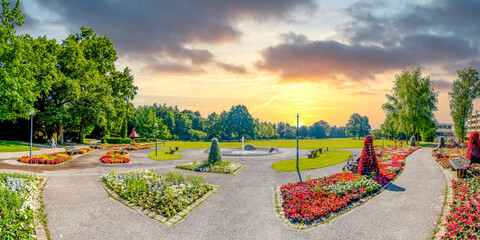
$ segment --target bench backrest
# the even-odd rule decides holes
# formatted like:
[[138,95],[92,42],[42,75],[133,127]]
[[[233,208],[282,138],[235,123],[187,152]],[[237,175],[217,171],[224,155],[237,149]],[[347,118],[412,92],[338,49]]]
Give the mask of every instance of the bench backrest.
[[459,162],[465,166],[469,167],[468,166],[470,165],[471,161],[468,159],[462,156],[459,156],[458,159]]

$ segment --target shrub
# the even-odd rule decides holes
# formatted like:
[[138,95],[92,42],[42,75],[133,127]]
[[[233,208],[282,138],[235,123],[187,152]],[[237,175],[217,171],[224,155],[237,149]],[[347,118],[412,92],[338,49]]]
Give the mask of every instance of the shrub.
[[217,138],[213,138],[212,141],[208,158],[208,163],[212,164],[217,163],[222,161],[222,159],[219,145],[218,140]]
[[102,138],[102,142],[105,142],[111,144],[127,144],[131,143],[132,140],[129,138],[125,138],[114,137],[110,138]]
[[439,140],[438,148],[444,148],[445,146],[445,140],[443,136],[441,136]]
[[416,141],[415,136],[412,136],[410,140],[410,145],[411,147],[415,147],[416,145]]

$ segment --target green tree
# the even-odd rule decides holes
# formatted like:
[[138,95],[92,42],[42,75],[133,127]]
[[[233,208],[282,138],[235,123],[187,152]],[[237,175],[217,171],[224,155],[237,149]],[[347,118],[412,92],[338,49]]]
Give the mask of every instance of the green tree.
[[359,115],[358,113],[353,113],[350,117],[345,127],[345,129],[346,133],[355,138],[359,138],[362,136],[367,136],[371,128],[368,117]]
[[472,112],[473,106],[473,100],[480,96],[480,82],[477,70],[471,67],[469,67],[464,69],[457,71],[458,77],[453,83],[452,90],[449,94],[450,102],[450,114],[452,117],[454,122],[455,136],[463,142],[465,137],[466,133],[465,125],[468,119]]
[[403,71],[401,75],[396,75],[393,88],[392,89],[392,94],[387,94],[386,96],[389,101],[381,106],[386,112],[392,116],[392,120],[398,132],[402,132],[408,135],[415,135],[417,140],[424,129],[431,130],[431,126],[436,123],[433,112],[437,110],[438,96],[438,92],[435,92],[429,76],[425,77],[422,77],[419,66],[411,71]]
[[[143,107],[139,107],[135,112],[133,125],[137,133],[139,133],[142,137],[146,137],[150,138],[155,136],[155,128],[154,124],[157,123],[158,125],[157,130],[160,129],[159,133],[163,132],[164,125],[162,124],[162,120],[156,117],[155,111],[153,107],[145,106]],[[166,125],[165,128],[166,130]]]
[[316,122],[311,126],[309,128],[309,136],[316,139],[321,139],[327,137],[328,132],[329,134],[330,125],[326,122],[322,120],[321,120],[317,122]]
[[[48,91],[51,83],[51,79],[49,73],[42,74],[40,71],[48,64],[50,59],[41,59],[43,51],[36,52],[37,49],[42,50],[39,46],[38,42],[33,40],[28,36],[17,36],[15,28],[23,24],[25,15],[21,12],[20,5],[20,1],[17,1],[13,8],[10,9],[10,1],[6,0],[1,0],[2,11],[0,14],[0,94],[1,98],[0,105],[0,121],[7,120],[15,120],[18,118],[28,118],[30,110],[34,109],[34,103],[40,96],[42,90]],[[35,61],[39,59],[42,60],[39,64]]]
[[190,140],[194,141],[198,141],[203,140],[207,137],[207,134],[204,132],[199,130],[189,129],[188,132],[190,136]]
[[227,125],[226,132],[229,137],[234,138],[240,138],[243,136],[251,139],[255,137],[255,121],[248,111],[247,107],[243,105],[238,105],[236,106],[232,106],[228,114],[227,121]]

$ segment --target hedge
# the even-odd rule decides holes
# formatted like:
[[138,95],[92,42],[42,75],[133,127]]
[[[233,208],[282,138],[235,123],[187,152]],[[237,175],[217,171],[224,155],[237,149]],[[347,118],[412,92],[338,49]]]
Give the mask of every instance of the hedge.
[[115,137],[111,138],[102,138],[102,142],[105,142],[111,144],[127,144],[131,143],[132,140],[129,138],[124,138]]

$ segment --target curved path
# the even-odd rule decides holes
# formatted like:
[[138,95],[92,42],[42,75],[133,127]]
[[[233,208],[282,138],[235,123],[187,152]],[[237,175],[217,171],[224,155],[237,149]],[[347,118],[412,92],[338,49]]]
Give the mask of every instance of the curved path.
[[[305,230],[294,230],[282,223],[275,212],[273,200],[273,187],[298,180],[296,172],[277,172],[270,167],[273,162],[295,158],[294,149],[288,149],[290,153],[275,157],[249,158],[232,158],[243,165],[244,169],[236,175],[197,173],[174,169],[175,164],[194,160],[202,160],[207,157],[197,149],[187,150],[180,153],[184,159],[160,162],[149,159],[146,153],[152,150],[142,150],[131,154],[132,163],[121,165],[105,165],[99,162],[99,158],[108,150],[98,150],[77,157],[72,161],[59,166],[13,166],[0,160],[0,169],[9,168],[19,170],[32,171],[49,178],[43,195],[50,233],[53,239],[299,239],[429,239],[439,215],[445,191],[445,181],[442,173],[429,158],[430,149],[423,148],[410,155],[403,173],[388,189],[363,205],[325,224]],[[220,190],[208,199],[172,228],[152,220],[109,197],[97,180],[112,169],[119,172],[153,168],[159,175],[171,171],[205,177],[206,182],[222,186]],[[302,172],[303,179],[308,173],[313,177],[329,175],[340,172],[344,163],[331,166]],[[349,149],[350,152],[358,154],[361,149]],[[309,151],[301,149],[301,154],[305,155]]]

